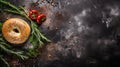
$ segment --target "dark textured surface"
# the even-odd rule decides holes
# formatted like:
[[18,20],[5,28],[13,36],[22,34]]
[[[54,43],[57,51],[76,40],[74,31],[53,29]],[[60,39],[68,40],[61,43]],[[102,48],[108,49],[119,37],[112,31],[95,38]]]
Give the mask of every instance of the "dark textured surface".
[[[30,61],[26,61],[24,65],[23,63],[23,66],[28,67],[73,67],[103,67],[114,66],[119,65],[120,61],[120,42],[119,44],[120,36],[120,1],[118,0],[48,0],[34,4],[31,1],[35,2],[35,0],[14,0],[9,0],[13,3],[17,5],[18,5],[18,1],[19,1],[19,4],[26,5],[26,8],[31,9],[33,9],[30,7],[35,7],[33,8],[38,9],[38,7],[42,7],[46,8],[41,12],[44,12],[47,16],[47,21],[40,26],[40,28],[47,36],[49,38],[52,40],[52,43],[47,46],[43,53],[41,57]],[[52,5],[49,3],[53,2],[53,4]]]

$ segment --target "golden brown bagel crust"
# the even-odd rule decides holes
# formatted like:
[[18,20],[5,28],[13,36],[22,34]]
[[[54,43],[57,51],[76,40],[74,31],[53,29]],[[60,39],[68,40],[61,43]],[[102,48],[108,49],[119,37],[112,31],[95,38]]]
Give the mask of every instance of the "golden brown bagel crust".
[[[21,44],[25,42],[28,38],[30,34],[30,26],[27,24],[28,23],[23,20],[18,18],[10,18],[12,19],[8,19],[8,20],[4,22],[2,29],[2,33],[4,37],[9,43],[16,44]],[[18,31],[15,31],[16,30]]]

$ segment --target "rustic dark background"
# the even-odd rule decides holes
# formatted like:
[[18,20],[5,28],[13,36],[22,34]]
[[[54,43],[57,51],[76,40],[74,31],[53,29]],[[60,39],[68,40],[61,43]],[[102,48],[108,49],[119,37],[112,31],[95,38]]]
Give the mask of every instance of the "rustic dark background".
[[119,44],[120,36],[120,0],[39,0],[39,2],[36,1],[38,0],[8,0],[12,3],[18,6],[21,5],[25,5],[25,6],[27,10],[32,9],[37,9],[46,14],[47,15],[47,19],[45,23],[44,22],[40,28],[44,34],[45,33],[48,38],[52,40],[52,41],[53,42],[46,46],[46,47],[41,56],[35,59],[31,59],[25,62],[20,62],[22,65],[22,67],[105,67],[112,66],[116,67],[118,64],[120,67],[120,42]]

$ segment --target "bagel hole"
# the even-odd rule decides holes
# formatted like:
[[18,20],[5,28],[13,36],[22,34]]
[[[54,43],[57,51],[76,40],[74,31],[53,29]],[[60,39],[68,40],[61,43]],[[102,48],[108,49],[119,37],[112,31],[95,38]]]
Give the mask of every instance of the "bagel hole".
[[19,33],[19,30],[15,28],[15,29],[12,30],[16,33]]

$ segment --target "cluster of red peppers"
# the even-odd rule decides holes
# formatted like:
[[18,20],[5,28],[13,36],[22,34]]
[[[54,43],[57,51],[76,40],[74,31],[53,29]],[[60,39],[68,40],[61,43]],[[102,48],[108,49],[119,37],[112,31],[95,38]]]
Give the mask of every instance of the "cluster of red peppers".
[[38,24],[42,24],[46,19],[46,15],[42,13],[40,15],[38,11],[39,10],[30,10],[29,13],[29,18],[33,20],[34,22],[35,20]]

